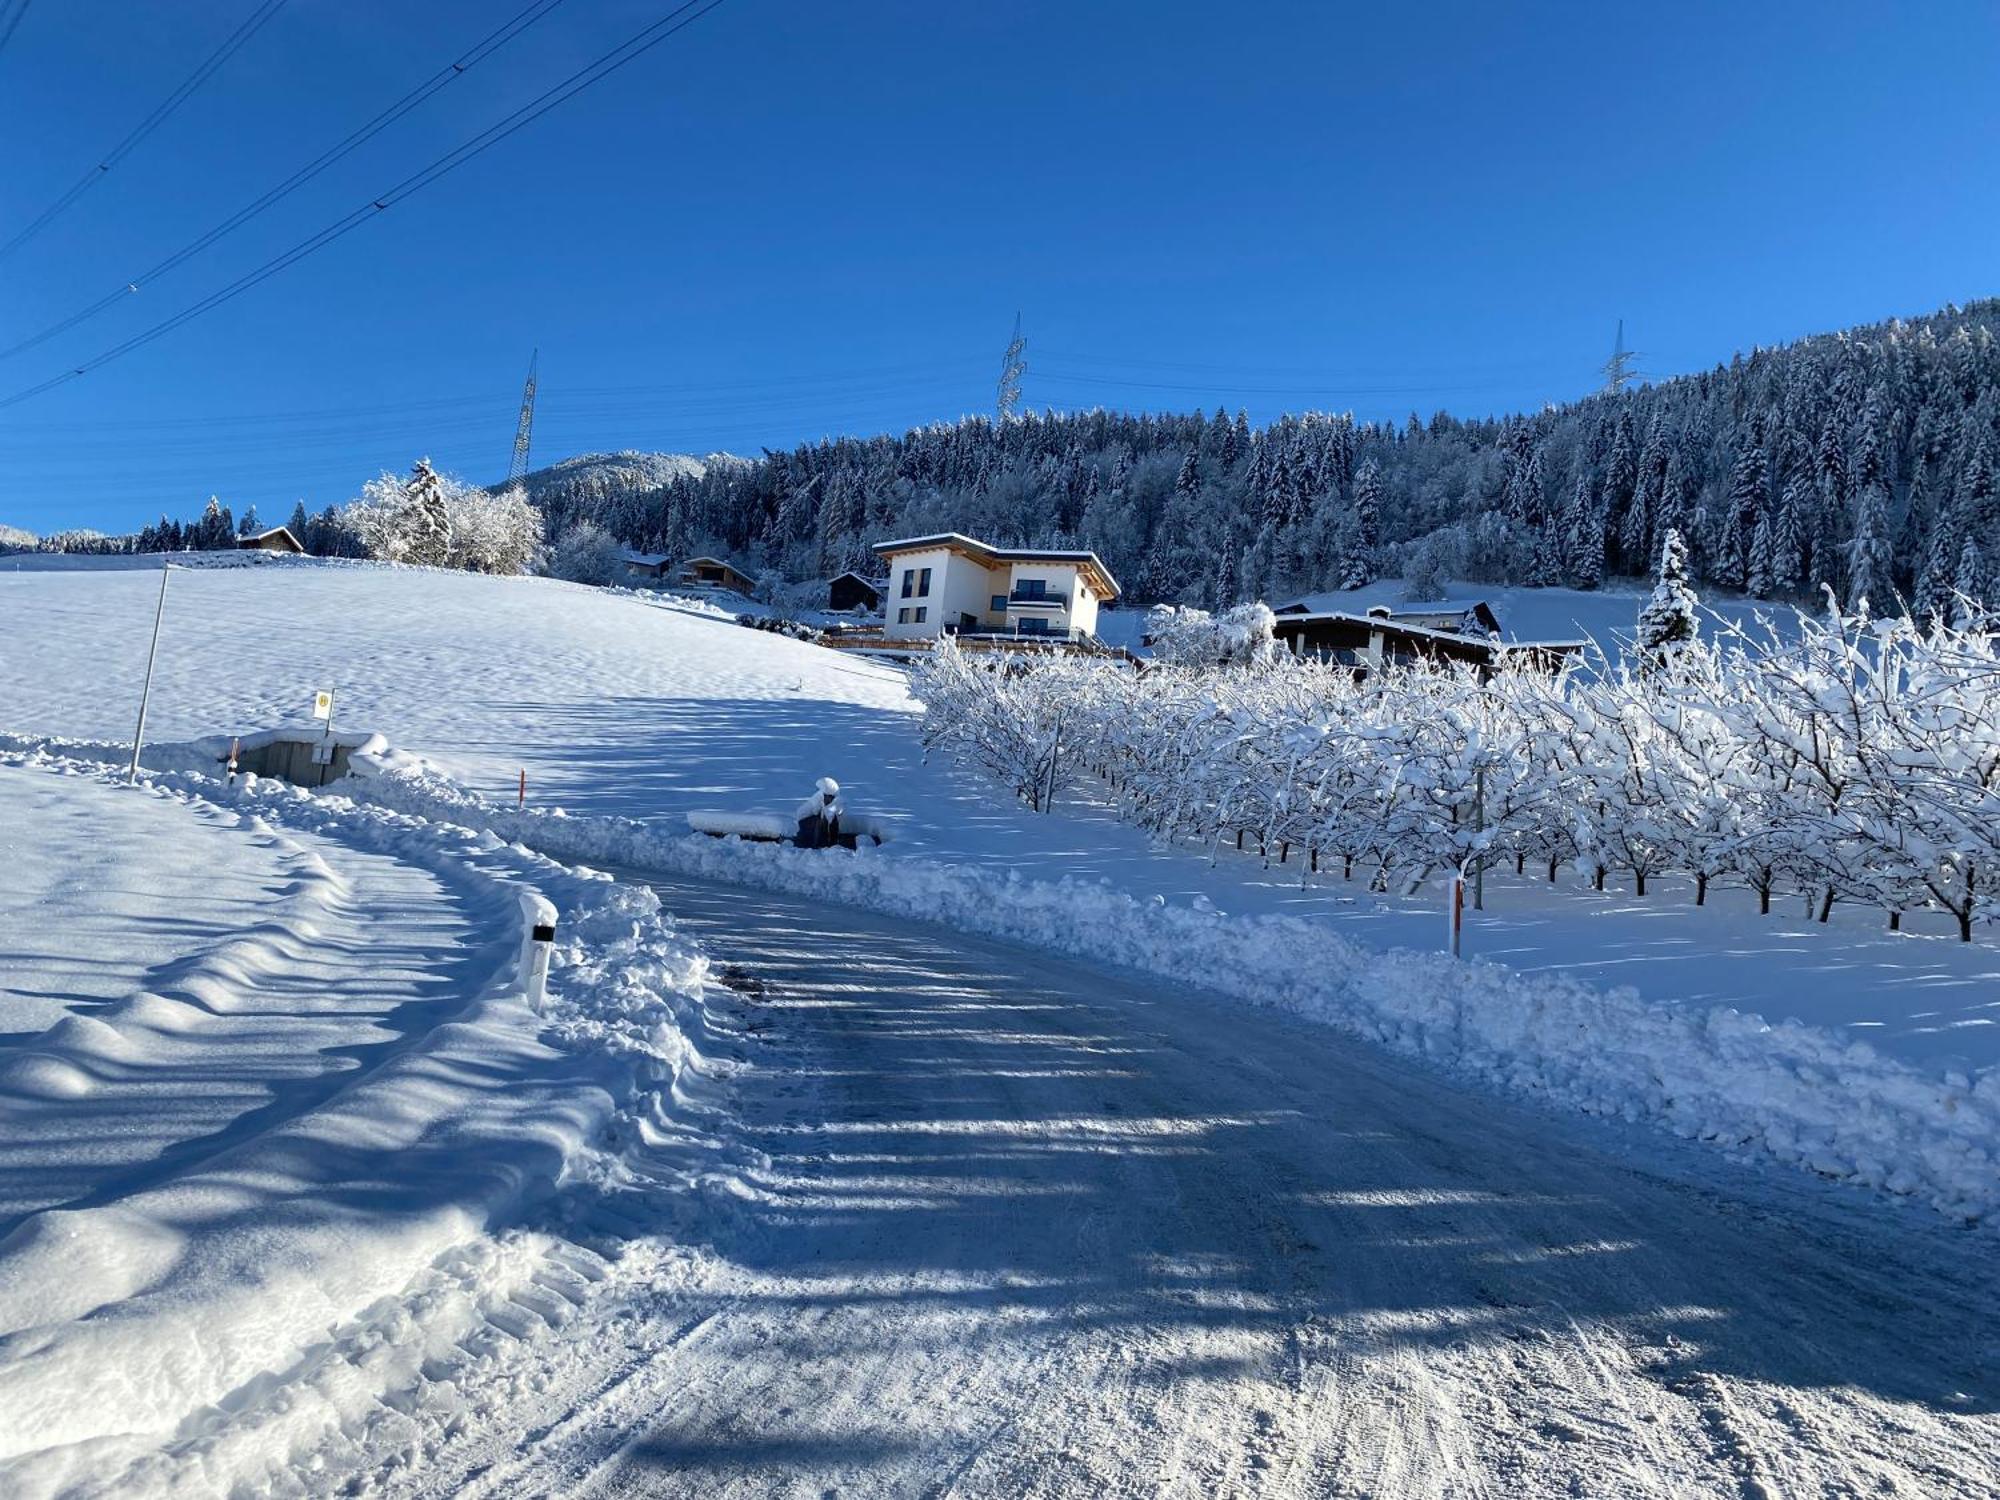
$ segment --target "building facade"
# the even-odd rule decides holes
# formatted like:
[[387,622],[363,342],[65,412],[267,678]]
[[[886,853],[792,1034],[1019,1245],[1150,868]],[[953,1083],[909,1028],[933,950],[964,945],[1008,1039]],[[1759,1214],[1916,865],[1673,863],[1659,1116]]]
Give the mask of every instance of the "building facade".
[[920,640],[955,634],[1076,642],[1093,636],[1100,606],[1118,598],[1119,586],[1100,559],[1089,551],[996,548],[955,532],[876,544],[890,579],[884,606],[886,635],[893,640]]

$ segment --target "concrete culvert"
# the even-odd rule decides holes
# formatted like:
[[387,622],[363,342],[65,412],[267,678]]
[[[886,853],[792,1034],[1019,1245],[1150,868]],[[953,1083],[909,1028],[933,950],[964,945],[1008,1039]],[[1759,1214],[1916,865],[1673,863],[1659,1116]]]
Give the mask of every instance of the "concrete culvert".
[[377,756],[388,750],[388,742],[377,733],[348,731],[326,734],[307,728],[267,730],[223,743],[218,758],[227,769],[233,743],[238,773],[280,779],[299,786],[318,787],[347,776],[354,768],[355,758]]

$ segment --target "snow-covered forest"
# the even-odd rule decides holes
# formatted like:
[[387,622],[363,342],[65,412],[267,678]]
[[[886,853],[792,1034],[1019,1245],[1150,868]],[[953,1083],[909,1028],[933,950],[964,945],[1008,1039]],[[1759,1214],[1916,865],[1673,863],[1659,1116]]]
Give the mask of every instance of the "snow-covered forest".
[[1823,919],[1836,899],[1877,906],[1897,925],[1906,911],[1947,912],[1968,940],[2000,866],[2000,643],[1989,631],[1850,614],[1801,617],[1795,628],[1700,637],[1692,593],[1670,575],[1644,613],[1630,658],[1556,676],[1525,667],[1491,674],[1422,662],[1366,675],[1289,659],[1218,666],[1157,665],[1141,674],[1105,663],[1057,656],[1012,659],[997,668],[944,642],[916,674],[927,743],[979,765],[1043,811],[1084,777],[1101,777],[1122,815],[1162,838],[1216,848],[1227,842],[1324,878],[1360,878],[1380,891],[1411,887],[1437,872],[1508,864],[1555,879],[1564,867],[1630,880],[1639,897],[1659,874],[1689,876],[1698,902],[1717,881],[1751,888],[1768,913],[1774,893],[1804,894]]
[[[1762,599],[1817,601],[1823,586],[1885,614],[1908,602],[1927,619],[1958,593],[1991,599],[2000,567],[2000,300],[1742,354],[1711,371],[1507,418],[1463,420],[1444,413],[1397,426],[1311,412],[1254,428],[1244,414],[1027,413],[1000,425],[979,416],[882,437],[833,439],[752,460],[630,453],[569,460],[529,476],[522,491],[542,515],[542,541],[556,547],[583,521],[645,552],[728,554],[775,581],[815,579],[874,566],[871,544],[892,535],[950,529],[1024,545],[1091,548],[1104,557],[1135,600],[1212,608],[1401,576],[1421,595],[1441,579],[1594,588],[1606,577],[1648,574],[1667,529],[1683,532],[1696,582]],[[43,542],[59,550],[121,551],[228,545],[228,507],[213,505],[197,522],[162,521],[133,538],[67,537]],[[314,554],[368,555],[353,505],[310,514],[299,504],[288,522]]]
[[888,536],[951,528],[1012,543],[1096,549],[1136,599],[1213,607],[1393,576],[1594,587],[1607,575],[1648,575],[1669,527],[1687,535],[1695,580],[1761,598],[1818,600],[1820,584],[1886,613],[1902,597],[1931,612],[1957,591],[1990,598],[2000,551],[2000,302],[1986,301],[1741,355],[1713,371],[1503,419],[1372,424],[1320,413],[1284,418],[1262,429],[1231,415],[1028,414],[999,426],[981,417],[927,426],[898,437],[843,438],[635,487],[623,468],[552,471],[529,487],[554,536],[585,517],[646,551],[724,551],[786,578],[822,577],[870,562],[869,544]]

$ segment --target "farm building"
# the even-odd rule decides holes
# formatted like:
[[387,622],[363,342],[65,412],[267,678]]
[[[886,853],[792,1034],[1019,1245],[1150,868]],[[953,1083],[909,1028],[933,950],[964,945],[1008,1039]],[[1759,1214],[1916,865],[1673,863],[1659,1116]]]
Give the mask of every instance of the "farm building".
[[849,570],[828,581],[828,609],[838,612],[859,612],[872,613],[881,609],[884,597],[888,590],[888,580],[868,578]]
[[289,554],[303,555],[306,549],[288,527],[282,525],[256,533],[242,536],[237,539],[237,549]]
[[1302,600],[1276,608],[1273,632],[1278,642],[1294,655],[1366,669],[1418,659],[1466,663],[1488,670],[1505,655],[1554,671],[1586,645],[1582,640],[1526,641],[1506,638],[1494,613],[1483,601],[1451,601],[1398,608],[1380,604],[1359,612],[1311,607],[1318,601]]
[[757,587],[757,580],[726,560],[705,556],[698,556],[683,560],[671,570],[671,581],[681,586],[724,589],[748,596]]

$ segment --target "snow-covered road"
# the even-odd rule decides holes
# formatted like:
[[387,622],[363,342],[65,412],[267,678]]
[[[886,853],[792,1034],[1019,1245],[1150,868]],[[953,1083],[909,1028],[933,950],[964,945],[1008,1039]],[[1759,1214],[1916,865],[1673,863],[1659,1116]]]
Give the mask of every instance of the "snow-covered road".
[[1318,1027],[1001,944],[761,894],[669,880],[661,897],[730,969],[742,1045],[758,1064],[740,1084],[747,1167],[690,1213],[686,1195],[650,1191],[646,1140],[632,1143],[629,1174],[567,1204],[571,1233],[603,1249],[613,1229],[639,1268],[494,1355],[434,1425],[419,1393],[391,1452],[344,1453],[338,1468],[393,1493],[487,1495],[1868,1495],[1989,1496],[2000,1490],[2000,1300],[1989,1237],[1625,1130],[1469,1094]]

